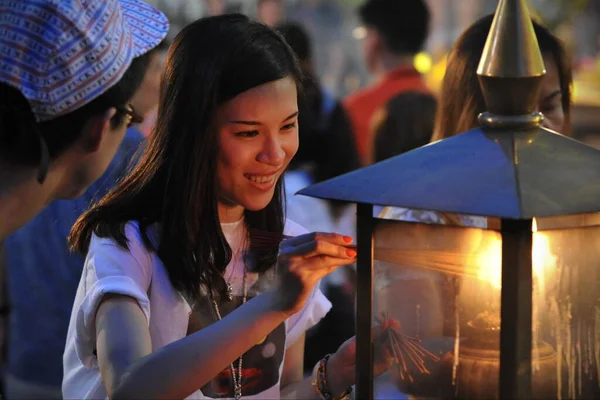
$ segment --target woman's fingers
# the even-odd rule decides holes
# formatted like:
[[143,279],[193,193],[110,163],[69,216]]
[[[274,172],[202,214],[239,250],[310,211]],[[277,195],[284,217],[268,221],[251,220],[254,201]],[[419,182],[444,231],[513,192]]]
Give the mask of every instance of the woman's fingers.
[[280,244],[278,263],[279,273],[282,278],[281,295],[289,304],[289,312],[293,313],[298,311],[302,306],[315,283],[324,276],[341,266],[355,262],[356,252],[354,248],[347,248],[354,240],[349,237],[332,233],[314,233],[287,239]]
[[352,264],[356,260],[349,258],[340,258],[322,255],[318,255],[307,259],[305,258],[290,259],[289,270],[297,274],[316,277],[320,279],[324,276],[332,272],[340,266]]
[[322,239],[318,239],[314,241],[305,242],[295,246],[287,246],[281,249],[280,254],[285,257],[301,257],[307,259],[316,256],[326,256],[344,259],[354,259],[357,253],[354,249],[345,247],[327,240]]
[[296,247],[307,243],[314,242],[323,241],[342,246],[346,245],[347,246],[353,242],[353,238],[336,233],[313,232],[307,234],[301,235],[284,240],[280,243],[280,248],[283,249],[291,247]]
[[341,266],[351,264],[355,262],[355,258],[340,258],[328,256],[320,255],[318,256],[312,257],[305,261],[310,264],[312,268],[325,269],[329,273]]
[[318,272],[318,275],[324,275],[331,272],[339,266],[351,264],[355,261],[357,253],[354,247],[348,248],[353,239],[349,237],[333,233],[313,233],[289,239],[281,246],[279,254],[280,260],[292,267],[293,270],[297,267],[307,272],[309,271]]

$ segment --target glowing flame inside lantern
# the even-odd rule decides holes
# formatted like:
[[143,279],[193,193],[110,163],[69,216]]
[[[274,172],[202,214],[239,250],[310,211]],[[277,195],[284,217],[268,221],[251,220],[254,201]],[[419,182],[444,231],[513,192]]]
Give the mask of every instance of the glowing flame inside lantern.
[[[501,239],[495,236],[494,240],[490,240],[480,252],[476,260],[477,275],[479,279],[489,282],[494,288],[501,289],[501,284],[502,261],[501,256],[502,252]],[[554,269],[556,265],[556,256],[551,253],[548,237],[543,233],[537,231],[537,224],[535,219],[533,219],[532,228],[533,233],[532,254],[533,280],[534,279],[542,293],[546,273]]]

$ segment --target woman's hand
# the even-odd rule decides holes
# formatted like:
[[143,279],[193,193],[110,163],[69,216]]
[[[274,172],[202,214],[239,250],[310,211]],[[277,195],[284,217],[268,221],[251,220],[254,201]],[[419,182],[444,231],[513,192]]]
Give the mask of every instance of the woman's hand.
[[356,249],[346,247],[354,240],[350,237],[332,233],[311,233],[287,239],[281,242],[277,264],[277,270],[280,282],[276,291],[277,299],[282,312],[290,316],[302,309],[315,284],[322,278],[340,266],[355,263],[356,255]]
[[[355,384],[356,374],[356,335],[342,344],[336,352],[330,358],[327,363],[327,379],[331,392],[334,397],[338,397],[349,387]],[[381,375],[389,369],[390,361],[385,355],[385,350],[376,345],[374,357],[374,366],[373,377]],[[379,326],[374,329],[374,337],[378,337],[383,331],[383,326]]]

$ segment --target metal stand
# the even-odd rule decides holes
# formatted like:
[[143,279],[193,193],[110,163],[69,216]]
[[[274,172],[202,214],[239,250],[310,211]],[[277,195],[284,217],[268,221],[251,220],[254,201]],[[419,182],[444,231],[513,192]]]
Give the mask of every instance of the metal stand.
[[357,279],[359,283],[357,287],[356,314],[356,399],[373,400],[373,343],[372,324],[373,290],[373,229],[374,225],[372,205],[358,203],[357,208]]
[[501,223],[502,245],[502,280],[501,303],[501,330],[500,334],[501,342],[500,367],[500,399],[531,399],[532,394],[531,373],[532,329],[532,219],[514,220],[502,219]]

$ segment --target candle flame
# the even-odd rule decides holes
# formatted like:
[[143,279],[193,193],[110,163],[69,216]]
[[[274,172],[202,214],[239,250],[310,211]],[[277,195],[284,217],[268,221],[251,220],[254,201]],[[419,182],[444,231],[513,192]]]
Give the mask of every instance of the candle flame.
[[[477,275],[479,279],[489,282],[494,288],[501,289],[502,255],[502,245],[500,237],[495,237],[486,243],[485,248],[482,248],[475,261],[477,270]],[[532,225],[533,238],[532,249],[532,256],[533,278],[542,287],[546,274],[555,268],[557,257],[551,253],[549,239],[543,232],[537,232],[537,223],[534,217]]]

